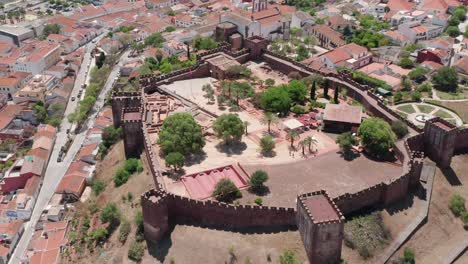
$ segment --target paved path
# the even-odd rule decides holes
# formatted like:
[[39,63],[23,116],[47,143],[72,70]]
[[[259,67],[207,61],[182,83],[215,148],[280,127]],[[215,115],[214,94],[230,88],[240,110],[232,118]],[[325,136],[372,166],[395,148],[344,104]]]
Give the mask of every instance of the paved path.
[[[88,73],[88,63],[91,64],[91,57],[89,52],[95,47],[95,43],[90,43],[85,46],[88,48],[84,58],[71,95],[65,111],[65,116],[62,121],[59,132],[57,133],[56,140],[46,171],[41,189],[39,194],[30,220],[25,225],[24,232],[17,245],[9,263],[13,264],[20,263],[24,256],[36,225],[44,209],[47,205],[53,194],[56,187],[60,181],[79,150],[86,136],[86,129],[83,129],[80,133],[76,135],[74,140],[62,162],[57,162],[57,158],[61,148],[67,140],[68,136],[66,130],[72,128],[66,117],[69,113],[74,112],[79,100],[71,101],[71,97],[76,96],[81,88],[81,84],[86,80]],[[99,109],[101,109],[104,103],[105,97],[112,87],[114,78],[116,77],[119,67],[115,66],[108,79],[91,112],[91,116],[86,124],[86,127],[92,127]]]
[[436,169],[436,165],[431,161],[425,161],[423,172],[421,172],[427,174],[420,177],[429,179],[425,185],[426,193],[426,198],[427,199],[423,200],[422,209],[416,217],[406,227],[392,242],[390,246],[386,249],[379,259],[378,263],[387,263],[389,260],[395,253],[424,223],[428,216],[430,203],[432,194],[432,190]]

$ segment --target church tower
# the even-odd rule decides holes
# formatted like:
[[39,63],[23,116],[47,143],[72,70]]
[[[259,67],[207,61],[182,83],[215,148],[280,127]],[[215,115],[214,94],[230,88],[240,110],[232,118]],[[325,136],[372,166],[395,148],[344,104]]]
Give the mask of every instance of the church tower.
[[253,0],[253,4],[252,11],[254,13],[267,9],[267,0]]

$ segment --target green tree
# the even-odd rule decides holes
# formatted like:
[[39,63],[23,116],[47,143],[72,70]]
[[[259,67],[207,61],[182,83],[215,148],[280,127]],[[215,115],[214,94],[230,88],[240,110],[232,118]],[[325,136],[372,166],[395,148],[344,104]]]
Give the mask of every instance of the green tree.
[[242,198],[242,194],[240,191],[236,186],[231,180],[227,178],[223,178],[216,184],[212,195],[219,201],[225,202],[229,203],[238,198]]
[[402,58],[401,58],[399,62],[399,66],[401,66],[401,67],[406,69],[410,69],[414,67],[414,62],[408,57],[404,57]]
[[250,97],[251,96],[255,93],[253,89],[249,83],[245,82],[232,82],[231,85],[231,92],[234,97],[235,97],[236,101],[236,105],[239,105],[239,99],[244,98]]
[[185,162],[185,158],[184,155],[178,152],[172,152],[165,156],[165,158],[166,166],[169,167],[173,166],[176,171],[184,166]]
[[398,138],[402,138],[406,136],[409,132],[408,130],[408,126],[402,121],[401,120],[397,120],[393,122],[391,126],[392,130],[396,135]]
[[260,100],[260,104],[263,109],[268,112],[276,113],[280,113],[286,115],[289,111],[292,101],[287,90],[282,87],[272,87],[263,92]]
[[289,95],[289,97],[292,101],[293,102],[298,103],[302,103],[305,101],[307,93],[307,88],[305,84],[301,81],[297,80],[293,80],[291,81],[290,81],[286,88]]
[[289,146],[294,147],[294,142],[295,140],[300,138],[300,137],[299,133],[295,130],[290,130],[287,132],[286,139],[290,141],[291,145]]
[[412,100],[417,102],[421,101],[421,98],[422,96],[420,92],[416,90],[417,91],[413,91],[411,94],[411,96]]
[[106,126],[103,130],[102,135],[102,140],[99,147],[100,147],[100,152],[104,154],[106,154],[109,147],[110,147],[116,143],[117,141],[121,139],[122,135],[122,128],[116,128],[112,125],[107,127]]
[[237,115],[233,114],[223,114],[216,119],[213,125],[213,129],[217,137],[221,139],[226,143],[229,143],[233,141],[240,141],[244,132],[244,125],[241,119]]
[[419,83],[423,82],[426,78],[425,75],[429,73],[429,71],[427,68],[420,66],[418,66],[415,68],[410,72],[409,72],[408,76],[410,79],[415,81]]
[[316,83],[317,82],[313,81],[310,93],[310,98],[311,100],[315,100],[316,92]]
[[60,28],[61,28],[59,24],[46,24],[48,25],[44,26],[43,32],[43,36],[46,38],[48,35],[53,34],[59,34],[60,32]]
[[274,150],[275,146],[275,142],[273,138],[269,135],[266,135],[262,137],[260,141],[261,152],[264,154],[266,154],[270,153]]
[[90,238],[92,241],[96,241],[98,243],[106,241],[108,236],[108,232],[106,228],[99,228],[90,234]]
[[268,129],[268,132],[270,135],[271,131],[271,124],[275,124],[275,123],[279,122],[279,118],[274,114],[270,112],[266,112],[263,116],[261,120],[260,119],[261,124],[267,125]]
[[466,211],[465,206],[465,200],[462,196],[458,194],[454,194],[451,198],[449,202],[449,207],[453,214],[458,217],[459,216]]
[[184,155],[201,151],[205,144],[201,128],[194,119],[193,116],[187,113],[177,113],[167,117],[162,126],[160,131],[158,143],[164,153],[178,152]]
[[445,32],[451,37],[455,38],[456,37],[460,35],[461,33],[458,27],[459,26],[451,26],[447,27]]
[[403,98],[403,94],[399,89],[394,95],[394,97],[393,98],[395,103],[400,102]]
[[121,215],[119,210],[115,203],[111,202],[112,203],[109,203],[102,209],[100,218],[103,223],[110,223],[112,227],[113,226],[117,226],[120,222]]
[[161,33],[154,33],[146,38],[145,37],[144,43],[146,46],[161,47],[162,47],[162,45],[165,41],[165,40]]
[[265,85],[271,87],[269,86],[273,86],[275,84],[275,80],[270,78],[269,78],[265,80]]
[[323,91],[324,89],[324,94],[325,98],[329,98],[328,93],[329,87],[329,83],[328,79],[325,79],[324,84]]
[[379,158],[383,157],[387,154],[389,150],[395,144],[396,137],[389,124],[382,119],[378,118],[369,118],[364,120],[359,128],[358,133],[361,139],[361,143],[369,154]]
[[442,91],[453,92],[457,91],[458,83],[458,74],[455,68],[450,67],[446,67],[444,66],[439,69],[436,74],[433,75],[432,80],[434,87],[435,88]]
[[305,46],[301,44],[302,45],[299,45],[296,51],[297,55],[296,60],[298,61],[302,61],[310,57],[309,52]]
[[339,86],[336,86],[334,90],[334,95],[333,102],[336,104],[340,103],[339,102]]
[[296,257],[295,253],[289,250],[285,250],[280,256],[279,258],[280,264],[299,264],[301,263],[297,257]]
[[262,170],[258,170],[254,172],[250,178],[249,183],[251,190],[255,192],[262,192],[265,188],[266,187],[264,184],[268,179],[268,173]]
[[402,88],[402,89],[407,90],[411,90],[412,84],[411,80],[406,76],[404,74],[401,78],[401,82],[400,84]]
[[209,37],[205,38],[198,36],[193,40],[192,45],[193,47],[198,50],[207,50],[214,49],[218,47],[218,44],[213,38]]
[[351,132],[346,132],[341,134],[337,137],[336,142],[339,146],[343,154],[343,156],[347,159],[351,156],[352,152],[352,147],[358,144],[358,143],[357,139],[353,136]]

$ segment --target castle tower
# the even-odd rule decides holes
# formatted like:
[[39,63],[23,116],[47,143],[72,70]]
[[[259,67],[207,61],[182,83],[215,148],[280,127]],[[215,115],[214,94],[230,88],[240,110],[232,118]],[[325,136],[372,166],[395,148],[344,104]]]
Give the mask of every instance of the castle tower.
[[268,9],[267,8],[267,0],[253,0],[252,5],[253,3],[252,12],[253,13],[255,13],[260,11]]
[[344,217],[325,191],[322,190],[298,196],[297,203],[297,225],[307,253],[310,264],[330,264],[339,263],[341,256],[342,243],[344,226]]
[[144,223],[144,234],[146,239],[152,241],[160,241],[167,232],[169,228],[168,217],[169,219],[168,210],[168,204],[167,194],[153,190],[150,190],[142,195],[141,199],[143,215]]
[[139,92],[115,92],[112,94],[111,107],[112,107],[113,119],[114,127],[116,127],[117,128],[121,126],[123,109],[128,107],[132,108],[141,107],[141,97]]
[[457,136],[457,128],[452,124],[440,118],[437,117],[430,120],[426,121],[424,129],[424,150],[427,155],[442,168],[449,167],[451,162],[452,157],[454,153],[455,144]]
[[124,108],[121,119],[122,119],[122,123],[124,144],[126,158],[139,158],[140,155],[144,147],[144,140],[142,128],[142,117],[141,108]]

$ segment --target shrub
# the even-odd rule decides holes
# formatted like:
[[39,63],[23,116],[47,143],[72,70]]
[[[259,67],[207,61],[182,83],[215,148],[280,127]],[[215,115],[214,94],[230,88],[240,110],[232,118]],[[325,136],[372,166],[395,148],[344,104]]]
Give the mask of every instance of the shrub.
[[124,169],[129,173],[132,174],[136,172],[140,172],[143,171],[143,167],[141,162],[139,159],[133,158],[129,158],[131,159],[126,160],[124,165]]
[[261,152],[264,154],[270,153],[274,150],[275,146],[275,142],[273,138],[271,136],[267,135],[266,135],[262,137],[260,141]]
[[319,108],[324,109],[326,105],[325,103],[314,101],[316,100],[311,100],[310,103],[310,108],[311,112],[314,108]]
[[254,200],[254,201],[256,204],[261,206],[263,203],[263,202],[262,198],[259,197]]
[[296,256],[295,253],[289,250],[285,250],[280,256],[279,258],[280,262],[280,264],[299,264],[301,263]]
[[464,224],[468,224],[468,212],[463,212],[461,216],[461,218]]
[[99,228],[90,234],[90,238],[92,241],[96,241],[98,243],[106,241],[108,236],[108,232],[106,228]]
[[297,115],[304,114],[306,112],[304,108],[305,107],[303,107],[299,105],[295,105],[291,108],[291,112],[292,112]]
[[119,234],[119,240],[121,243],[125,243],[129,234],[131,230],[131,226],[129,222],[124,220],[120,227]]
[[257,191],[264,189],[264,184],[268,179],[268,175],[265,171],[261,170],[256,170],[252,175],[249,181],[250,187],[252,190]]
[[415,262],[415,255],[413,251],[409,248],[405,248],[404,253],[404,258],[403,256],[404,264],[414,264]]
[[242,197],[242,194],[232,181],[226,178],[222,178],[216,185],[213,192],[213,196],[219,201],[226,202],[231,202],[236,199]]
[[393,122],[391,126],[393,132],[396,134],[398,138],[402,138],[408,134],[408,129],[407,125],[403,122],[399,120],[397,120]]
[[450,200],[449,203],[449,207],[453,214],[458,217],[459,216],[463,213],[465,212],[465,199],[461,196],[458,194],[454,194]]
[[137,262],[141,261],[144,255],[144,250],[145,248],[143,243],[141,243],[134,241],[130,246],[128,252],[128,258],[132,260]]
[[413,91],[411,95],[412,100],[415,101],[419,102],[421,99],[421,94],[420,92],[416,90],[417,91]]
[[95,195],[97,196],[105,189],[106,185],[103,181],[99,180],[93,180],[91,184],[91,187]]
[[120,221],[120,216],[121,218],[120,212],[116,205],[117,204],[110,202],[112,203],[108,203],[103,209],[101,213],[101,221],[104,223],[109,223],[112,225],[118,225]]
[[116,187],[120,186],[126,183],[128,180],[130,176],[130,173],[126,170],[123,168],[119,168],[116,173],[113,179]]

